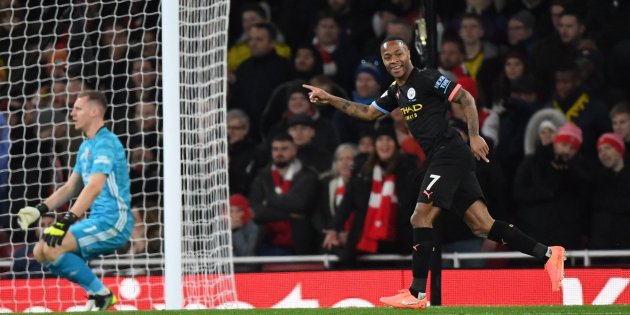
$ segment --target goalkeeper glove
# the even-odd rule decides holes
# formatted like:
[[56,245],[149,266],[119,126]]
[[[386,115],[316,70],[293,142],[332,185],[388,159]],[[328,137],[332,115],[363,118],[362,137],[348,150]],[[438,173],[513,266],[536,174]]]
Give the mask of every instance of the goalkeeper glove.
[[19,220],[17,220],[19,225],[22,230],[26,231],[30,225],[36,221],[42,215],[49,212],[49,209],[47,205],[42,202],[34,207],[30,207],[28,206],[20,209],[17,215]]
[[51,247],[56,247],[57,245],[61,245],[62,241],[66,234],[70,226],[77,221],[78,217],[72,212],[68,210],[62,217],[58,219],[49,227],[44,230],[44,241]]

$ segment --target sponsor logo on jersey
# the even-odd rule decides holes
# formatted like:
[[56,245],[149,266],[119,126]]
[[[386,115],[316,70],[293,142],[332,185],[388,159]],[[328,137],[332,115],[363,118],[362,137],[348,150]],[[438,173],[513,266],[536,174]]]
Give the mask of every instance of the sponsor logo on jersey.
[[422,110],[424,105],[420,104],[412,104],[414,105],[410,105],[403,107],[400,108],[400,109],[406,120],[410,120],[414,118],[418,117],[418,112]]

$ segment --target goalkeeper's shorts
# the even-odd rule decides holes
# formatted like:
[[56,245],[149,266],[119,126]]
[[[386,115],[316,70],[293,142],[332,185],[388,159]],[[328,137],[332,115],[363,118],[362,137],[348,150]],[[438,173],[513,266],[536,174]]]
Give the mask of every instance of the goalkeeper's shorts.
[[113,225],[107,223],[101,220],[96,220],[88,218],[78,222],[71,226],[70,230],[76,239],[77,243],[78,251],[83,259],[88,260],[95,258],[101,255],[109,254],[122,247],[129,241],[131,233],[133,229],[134,223],[133,219],[127,220],[122,232],[115,229]]

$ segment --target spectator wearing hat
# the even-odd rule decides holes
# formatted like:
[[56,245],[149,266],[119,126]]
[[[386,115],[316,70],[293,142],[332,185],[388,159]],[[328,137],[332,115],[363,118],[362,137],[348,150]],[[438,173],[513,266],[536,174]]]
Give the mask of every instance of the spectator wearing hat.
[[271,161],[270,165],[259,171],[251,186],[249,198],[250,204],[254,214],[254,221],[263,227],[264,233],[260,253],[262,255],[307,255],[315,252],[315,233],[308,219],[315,207],[319,186],[317,174],[309,168],[304,166],[297,156],[297,147],[290,136],[285,133],[279,133],[271,141]]
[[588,218],[588,184],[590,180],[588,162],[578,153],[583,141],[581,128],[572,123],[566,123],[559,128],[551,146],[539,148],[534,154],[526,157],[517,170],[515,178],[513,192],[517,207],[517,218],[523,230],[534,238],[549,242],[557,243],[568,248],[575,249],[584,247],[584,239],[587,231],[586,226]]
[[288,132],[298,149],[297,156],[305,167],[309,167],[313,169],[318,173],[322,173],[328,169],[332,162],[332,154],[321,141],[315,141],[317,135],[316,134],[315,121],[307,114],[297,114],[291,116],[288,120]]
[[[374,63],[366,61],[362,61],[355,71],[355,88],[352,93],[352,97],[353,101],[367,106],[380,96],[382,88],[381,85],[382,76],[380,71]],[[373,122],[358,119],[349,116],[339,111],[334,111],[332,120],[338,132],[341,143],[346,142],[357,143],[360,134],[366,130],[373,128]]]
[[627,230],[630,225],[630,172],[625,165],[624,159],[626,147],[622,138],[619,134],[611,133],[605,133],[598,139],[597,146],[601,166],[595,176],[594,183],[592,187],[590,204],[592,208],[591,236],[588,248],[597,249],[630,249],[630,237]]
[[[624,102],[616,104],[610,111],[610,115],[612,122],[612,127],[614,132],[622,137],[625,147],[630,148],[630,107],[627,103]],[[630,154],[624,156],[624,162],[626,165],[630,165]]]
[[582,146],[582,153],[593,165],[597,161],[596,142],[599,136],[604,133],[611,131],[611,124],[606,105],[596,96],[584,89],[581,76],[578,67],[573,63],[565,63],[559,66],[555,72],[555,92],[552,99],[545,107],[551,107],[563,113],[568,121],[575,123],[582,130],[584,139],[584,146]]
[[[375,151],[364,159],[358,159],[355,163],[355,170],[346,187],[345,195],[334,216],[332,225],[326,235],[323,245],[324,249],[335,249],[344,263],[352,263],[356,255],[363,254],[388,253],[407,253],[412,240],[412,232],[408,222],[417,197],[414,185],[410,185],[414,180],[416,165],[414,161],[405,155],[400,154],[393,126],[388,122],[383,122],[375,132]],[[345,244],[340,243],[339,232],[343,231],[347,220],[351,214],[355,216]]]
[[[238,194],[234,194],[229,197],[230,215],[230,220],[232,235],[232,248],[234,256],[257,256],[262,234],[262,229],[252,220],[253,214],[248,200],[244,195]],[[238,271],[252,271],[256,269],[250,265],[242,266],[236,265]]]
[[540,143],[542,146],[546,146],[551,144],[553,141],[557,133],[557,127],[549,120],[546,120],[542,121],[538,128],[538,132]]

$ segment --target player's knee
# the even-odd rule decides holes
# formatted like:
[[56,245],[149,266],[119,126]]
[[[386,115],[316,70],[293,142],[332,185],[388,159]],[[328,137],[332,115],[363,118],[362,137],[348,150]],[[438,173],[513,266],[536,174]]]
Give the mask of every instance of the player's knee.
[[61,247],[57,246],[58,247],[52,247],[44,244],[43,249],[43,253],[46,261],[54,261],[61,255],[63,251],[62,251]]
[[410,219],[410,222],[413,228],[432,227],[433,220],[432,217],[426,214],[422,214],[425,212],[420,211],[419,212],[417,208],[412,215]]
[[36,244],[33,250],[33,254],[35,258],[39,263],[43,263],[47,261],[47,259],[44,253],[43,247],[44,248],[45,247],[41,242]]

